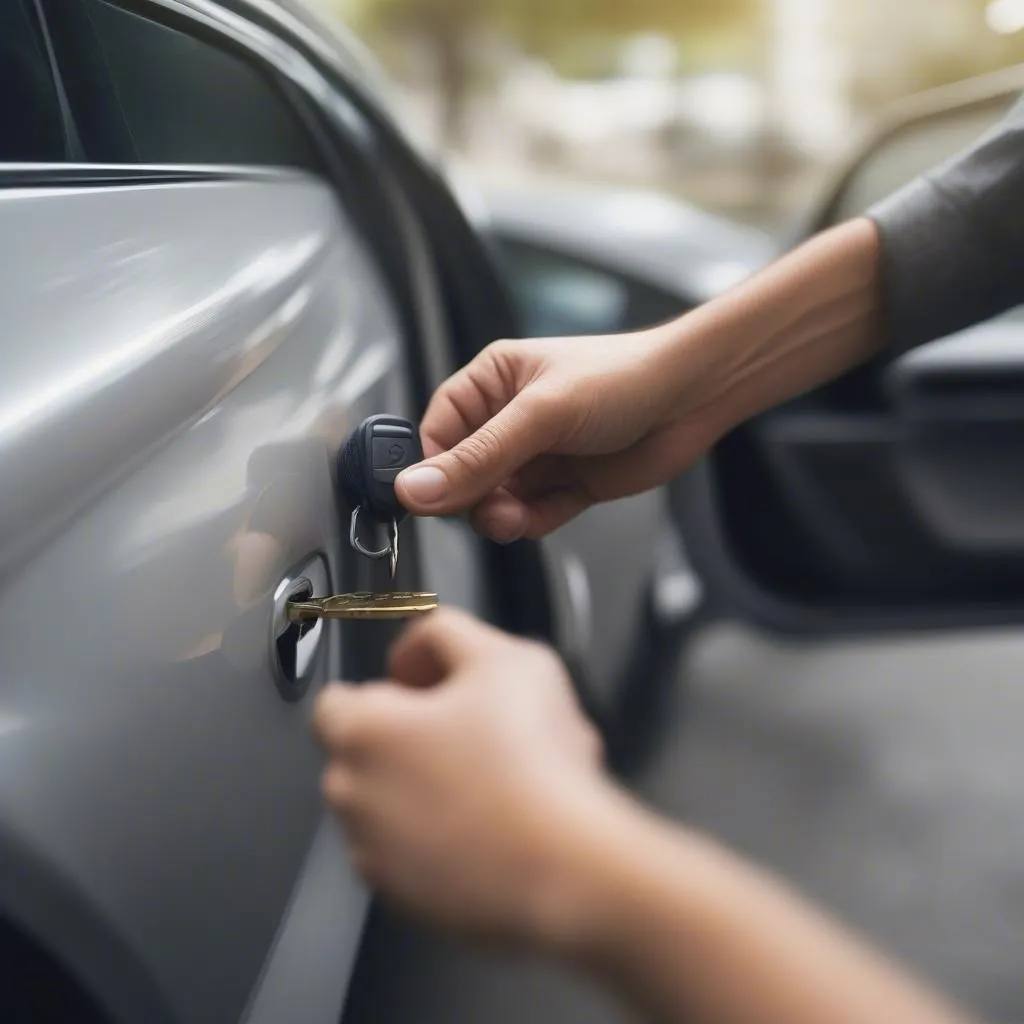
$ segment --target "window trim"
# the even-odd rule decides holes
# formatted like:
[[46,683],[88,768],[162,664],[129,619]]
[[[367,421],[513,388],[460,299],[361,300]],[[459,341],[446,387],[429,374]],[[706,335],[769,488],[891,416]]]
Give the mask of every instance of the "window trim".
[[[310,62],[281,39],[240,16],[212,4],[206,13],[190,5],[160,0],[102,0],[110,6],[182,33],[240,59],[268,82],[310,139],[311,146],[322,165],[320,180],[332,188],[347,219],[351,221],[382,276],[399,317],[416,405],[424,409],[429,388],[421,358],[419,316],[411,282],[403,271],[408,249],[396,215],[391,211],[379,169],[375,168],[373,134],[366,120]],[[69,172],[23,170],[20,174],[5,176],[0,169],[0,187],[13,178],[24,184],[71,180],[99,186],[175,179],[199,180],[220,178],[272,173],[312,174],[300,168],[243,165],[224,167],[167,164],[158,166],[106,165],[98,170],[94,165],[84,164]],[[363,193],[353,202],[346,185],[355,174],[362,189],[371,189],[376,201],[369,202]],[[46,16],[52,21],[64,0],[39,0]],[[349,151],[349,162],[338,149],[341,141]],[[395,259],[396,250],[403,253],[403,259]]]
[[62,186],[83,187],[104,187],[199,183],[233,180],[287,180],[291,178],[313,178],[310,174],[298,168],[263,168],[245,165],[170,165],[77,163],[0,163],[0,190],[31,187],[42,188]]

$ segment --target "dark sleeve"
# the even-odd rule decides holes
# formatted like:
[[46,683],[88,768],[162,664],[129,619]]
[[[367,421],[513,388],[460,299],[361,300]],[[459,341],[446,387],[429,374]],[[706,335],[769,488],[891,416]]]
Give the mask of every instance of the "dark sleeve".
[[969,150],[917,180],[872,208],[867,214],[878,225],[882,247],[882,276],[888,322],[893,345],[905,350],[960,330],[1024,303],[1024,104],[1021,100],[1001,123]]

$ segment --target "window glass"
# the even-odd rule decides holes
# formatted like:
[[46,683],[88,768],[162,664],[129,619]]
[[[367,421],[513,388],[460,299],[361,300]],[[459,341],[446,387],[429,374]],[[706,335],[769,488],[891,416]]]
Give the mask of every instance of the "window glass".
[[872,206],[921,175],[938,166],[972,145],[1004,116],[1014,101],[1008,97],[983,107],[949,111],[946,115],[909,126],[888,139],[865,160],[848,183],[837,205],[833,219],[836,224],[860,215]]
[[66,158],[65,132],[57,92],[32,5],[26,0],[0,0],[0,162],[59,162]]
[[77,0],[78,6],[61,2],[61,22],[50,21],[69,98],[87,159],[101,163],[186,164],[240,164],[320,169],[315,148],[298,114],[291,107],[272,79],[237,55],[202,39],[99,0]]
[[498,244],[502,265],[515,300],[524,330],[532,337],[557,337],[578,335],[615,333],[643,328],[681,314],[684,310],[681,300],[609,271],[591,266],[563,254],[545,250],[517,241],[503,240]]

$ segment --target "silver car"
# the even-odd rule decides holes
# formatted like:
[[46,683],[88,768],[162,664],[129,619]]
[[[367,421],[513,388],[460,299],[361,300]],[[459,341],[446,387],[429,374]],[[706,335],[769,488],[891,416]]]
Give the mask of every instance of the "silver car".
[[[337,1024],[369,904],[317,794],[321,761],[308,732],[312,698],[327,678],[365,679],[381,672],[392,628],[379,624],[329,625],[301,634],[283,615],[289,598],[387,586],[386,569],[351,552],[335,462],[346,436],[365,417],[383,412],[418,419],[434,386],[489,341],[519,331],[515,307],[489,249],[437,173],[411,147],[387,114],[387,99],[372,63],[342,31],[297,3],[242,0],[5,0],[0,6],[0,278],[4,365],[0,380],[0,559],[0,943],[4,966],[0,1020],[150,1023]],[[589,707],[610,727],[633,679],[655,677],[676,648],[680,614],[652,618],[650,595],[684,570],[654,554],[671,532],[661,494],[593,513],[546,544],[485,545],[459,521],[409,521],[403,528],[399,585],[430,590],[509,629],[554,641],[573,669]]]

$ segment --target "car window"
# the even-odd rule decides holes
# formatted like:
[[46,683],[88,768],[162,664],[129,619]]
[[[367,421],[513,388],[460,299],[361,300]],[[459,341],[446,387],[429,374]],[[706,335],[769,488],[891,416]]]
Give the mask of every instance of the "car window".
[[525,331],[532,337],[556,337],[593,334],[615,333],[640,328],[683,312],[681,301],[631,279],[562,254],[517,241],[499,240],[499,255]]
[[240,164],[321,169],[316,148],[304,125],[271,76],[234,53],[183,31],[98,0],[51,3],[50,28],[67,95],[86,157],[90,162],[160,164]]
[[1006,114],[1015,99],[1005,96],[984,105],[958,110],[908,126],[888,138],[869,155],[848,181],[833,210],[832,223],[839,223],[862,214],[875,204],[922,174],[936,167],[970,146]]
[[0,4],[0,162],[61,162],[67,157],[64,124],[58,94],[34,8],[27,0],[3,0]]
[[[875,204],[910,182],[971,146],[1005,116],[1016,101],[1017,96],[998,96],[988,102],[956,110],[909,125],[886,139],[867,157],[848,181],[833,208],[830,224],[837,224],[863,214]],[[1024,306],[1008,311],[996,319],[1005,322],[1024,323]]]

